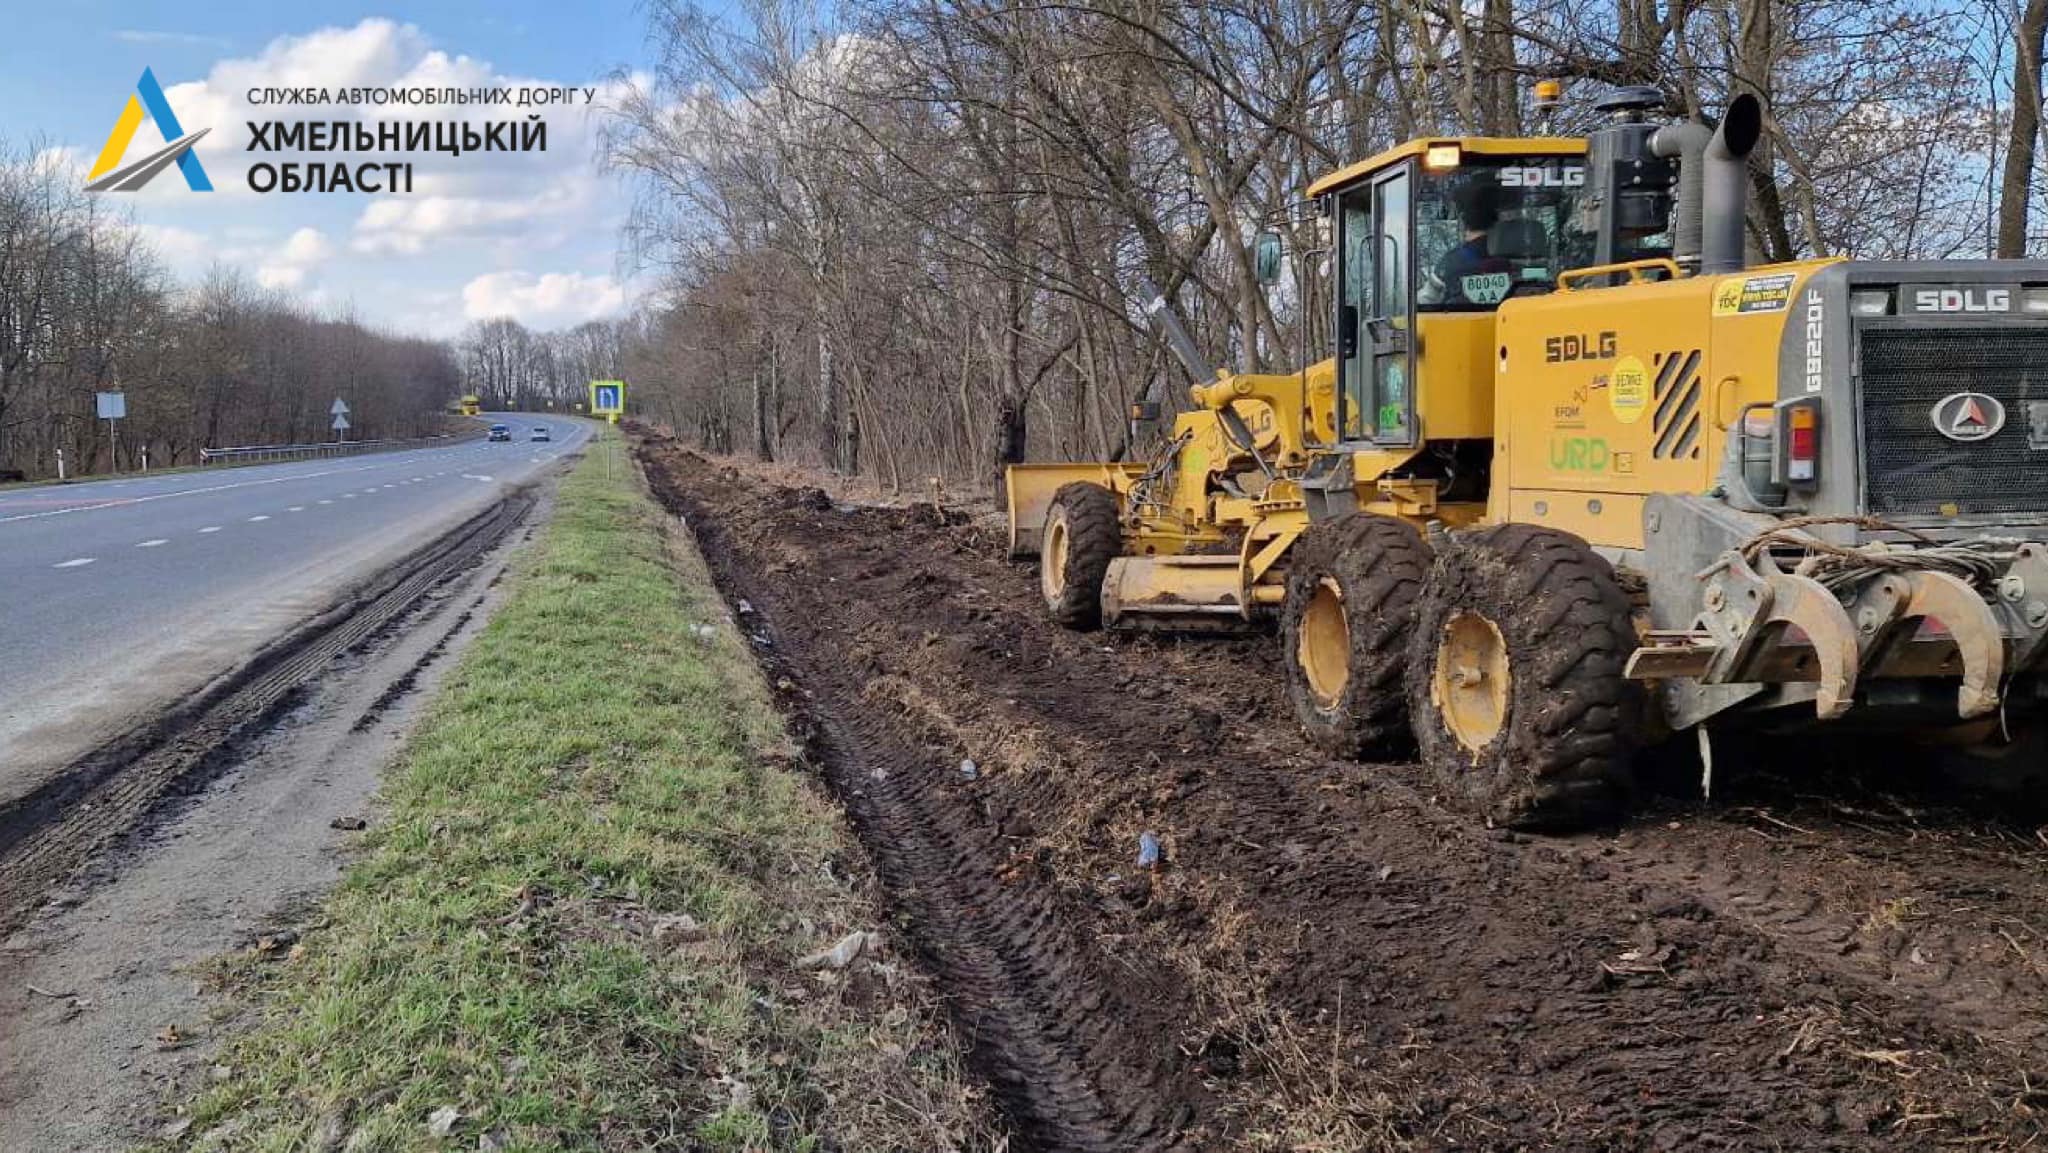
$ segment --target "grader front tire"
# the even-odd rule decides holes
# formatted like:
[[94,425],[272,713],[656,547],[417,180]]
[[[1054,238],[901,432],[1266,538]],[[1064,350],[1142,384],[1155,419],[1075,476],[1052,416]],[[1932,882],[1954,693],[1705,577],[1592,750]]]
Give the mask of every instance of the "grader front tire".
[[1304,731],[1316,746],[1337,756],[1385,758],[1404,756],[1411,746],[1403,690],[1408,634],[1430,564],[1430,550],[1413,527],[1393,517],[1355,513],[1314,525],[1302,537],[1291,560],[1281,625],[1288,694]]
[[1523,525],[1506,525],[1459,535],[1439,553],[1410,637],[1408,698],[1411,722],[1422,758],[1448,798],[1502,826],[1564,830],[1608,819],[1623,807],[1631,791],[1630,762],[1643,737],[1644,701],[1639,687],[1621,675],[1635,642],[1630,603],[1608,564],[1579,538],[1559,531]]
[[1085,631],[1101,626],[1101,591],[1109,565],[1121,552],[1122,538],[1116,494],[1101,485],[1075,481],[1058,489],[1049,508],[1040,548],[1040,579],[1042,595],[1053,618],[1064,627]]

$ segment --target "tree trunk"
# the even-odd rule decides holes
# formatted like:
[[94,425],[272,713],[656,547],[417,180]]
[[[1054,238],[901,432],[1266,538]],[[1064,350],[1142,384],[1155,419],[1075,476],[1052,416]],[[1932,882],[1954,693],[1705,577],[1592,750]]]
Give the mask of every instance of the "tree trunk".
[[2002,258],[2018,258],[2026,255],[2033,172],[2042,108],[2041,82],[2044,35],[2048,35],[2048,0],[2028,0],[2015,34],[2013,81],[2013,112],[2001,183],[1995,256]]
[[755,454],[758,461],[771,463],[774,459],[771,441],[771,418],[768,403],[768,396],[759,367],[751,374],[753,419],[755,435]]

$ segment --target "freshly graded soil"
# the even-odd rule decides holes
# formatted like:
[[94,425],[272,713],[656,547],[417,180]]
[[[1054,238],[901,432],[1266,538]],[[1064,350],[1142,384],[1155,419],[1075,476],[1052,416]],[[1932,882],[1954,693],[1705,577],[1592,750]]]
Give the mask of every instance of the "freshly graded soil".
[[[2048,1093],[2048,839],[2028,820],[1910,787],[1897,756],[1843,756],[1846,745],[1779,742],[1719,751],[1712,803],[1688,780],[1653,789],[1619,828],[1566,838],[1497,831],[1436,800],[1420,767],[1335,761],[1313,751],[1292,720],[1273,638],[1183,639],[1068,632],[1047,619],[1032,566],[1006,561],[999,526],[959,510],[838,505],[822,492],[756,480],[658,438],[639,445],[659,497],[692,528],[832,788],[852,814],[908,935],[950,998],[956,1026],[1026,1142],[1045,1149],[1201,1148],[2007,1148],[2041,1140]],[[1157,841],[1158,864],[1140,867],[1141,845]]]

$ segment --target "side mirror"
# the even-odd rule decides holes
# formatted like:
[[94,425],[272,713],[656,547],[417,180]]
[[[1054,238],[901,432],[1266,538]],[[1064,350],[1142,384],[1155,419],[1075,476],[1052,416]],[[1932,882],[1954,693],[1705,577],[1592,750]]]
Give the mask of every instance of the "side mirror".
[[1343,304],[1339,310],[1338,329],[1339,358],[1347,361],[1356,357],[1358,348],[1358,335],[1359,315],[1357,306],[1352,304]]
[[1258,282],[1264,286],[1272,286],[1280,280],[1283,249],[1282,238],[1277,231],[1265,230],[1257,234],[1255,245],[1255,269]]

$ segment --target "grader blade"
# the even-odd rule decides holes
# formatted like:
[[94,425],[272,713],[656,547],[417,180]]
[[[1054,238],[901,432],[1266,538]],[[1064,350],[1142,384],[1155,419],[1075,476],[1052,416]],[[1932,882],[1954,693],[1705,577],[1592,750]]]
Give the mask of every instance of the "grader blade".
[[1247,595],[1241,558],[1234,554],[1116,558],[1110,565],[1102,593],[1103,621],[1108,627],[1135,630],[1169,631],[1236,632],[1253,627],[1252,601],[1257,594]]
[[1020,464],[1008,466],[1005,472],[1009,535],[1009,557],[1014,560],[1028,559],[1038,555],[1047,515],[1058,490],[1066,484],[1078,481],[1099,484],[1114,491],[1120,490],[1119,481],[1133,474],[1133,465],[1095,462],[1066,464]]

